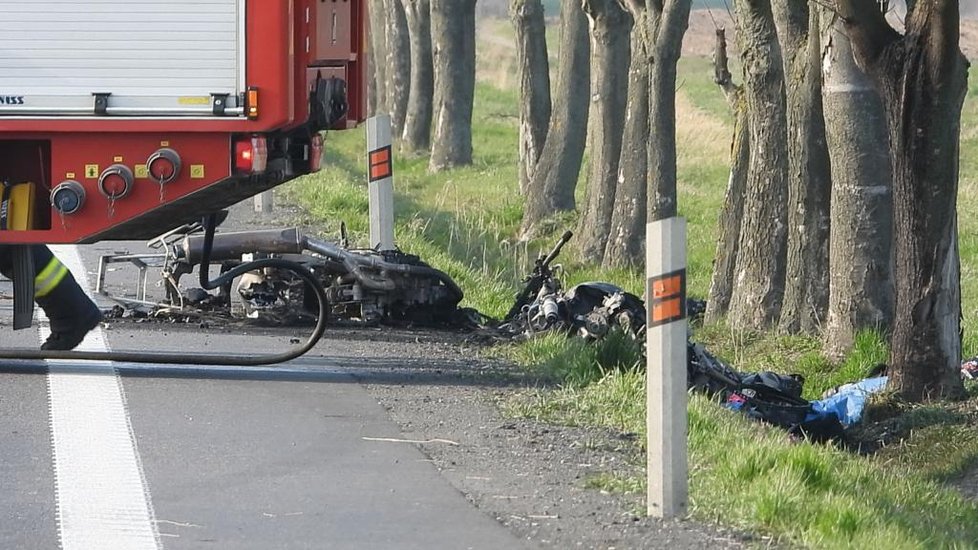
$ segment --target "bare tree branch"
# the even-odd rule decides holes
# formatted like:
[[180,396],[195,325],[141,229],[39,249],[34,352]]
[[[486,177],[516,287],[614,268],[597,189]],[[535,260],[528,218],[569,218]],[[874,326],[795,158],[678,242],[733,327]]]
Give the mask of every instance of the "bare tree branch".
[[[850,38],[857,63],[864,63],[872,66],[885,49],[900,39],[900,34],[889,25],[875,0],[835,0],[837,11]],[[869,72],[867,67],[860,65],[863,70]]]

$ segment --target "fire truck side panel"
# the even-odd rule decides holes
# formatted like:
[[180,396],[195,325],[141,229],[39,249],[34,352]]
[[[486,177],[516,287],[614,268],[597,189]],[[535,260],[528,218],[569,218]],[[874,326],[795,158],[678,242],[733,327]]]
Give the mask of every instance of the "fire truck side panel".
[[[50,243],[91,242],[106,239],[145,239],[318,168],[312,157],[322,148],[310,106],[319,81],[335,77],[344,81],[348,110],[339,120],[331,117],[333,129],[353,127],[365,116],[365,79],[366,9],[364,0],[202,0],[194,5],[150,1],[120,2],[116,14],[106,8],[107,2],[77,1],[63,14],[51,3],[52,21],[37,22],[36,7],[52,0],[28,3],[0,0],[0,4],[20,13],[21,25],[37,24],[51,44],[62,45],[52,33],[65,27],[64,19],[91,8],[87,18],[105,17],[115,25],[125,25],[124,19],[140,13],[150,19],[158,11],[181,25],[181,58],[158,62],[174,68],[160,72],[165,76],[178,71],[179,59],[186,59],[192,46],[222,50],[224,69],[230,67],[226,50],[234,35],[238,43],[236,63],[246,69],[236,77],[239,94],[227,107],[241,106],[240,112],[145,116],[125,109],[101,113],[31,114],[3,108],[5,99],[0,96],[0,181],[34,183],[33,229],[0,231],[0,243],[46,242]],[[162,186],[147,174],[147,161],[165,149],[179,156],[180,172]],[[85,196],[79,208],[66,213],[64,205],[74,206],[73,200],[52,206],[51,192],[65,185]],[[74,51],[85,52],[91,40],[99,48],[110,47],[95,32],[73,31]],[[27,49],[20,34],[0,22],[0,48]],[[43,80],[44,54],[35,54],[24,66],[37,82],[58,83],[58,79]],[[92,73],[112,76],[111,68],[128,67],[125,52],[93,64],[110,72]],[[241,170],[241,155],[265,154],[267,143],[267,167]],[[216,21],[222,35],[210,43],[196,40],[195,32],[206,34],[206,21]],[[141,26],[132,31],[138,38],[119,33],[120,40],[164,40]],[[242,152],[239,146],[255,139],[261,149]],[[203,62],[217,73],[220,61]],[[73,92],[87,88],[72,79]],[[186,74],[197,74],[193,58]],[[170,166],[169,152],[158,166]],[[154,74],[143,71],[140,82]],[[224,70],[225,85],[233,79]],[[81,53],[72,53],[75,59],[85,60]],[[207,82],[198,74],[194,83]],[[0,94],[16,94],[0,87]],[[72,78],[86,75],[79,69]],[[200,96],[185,103],[201,102]],[[233,17],[225,11],[235,8]]]

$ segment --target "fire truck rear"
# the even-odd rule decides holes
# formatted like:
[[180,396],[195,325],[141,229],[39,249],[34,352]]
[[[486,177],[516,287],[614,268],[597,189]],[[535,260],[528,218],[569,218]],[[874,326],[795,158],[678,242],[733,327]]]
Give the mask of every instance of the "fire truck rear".
[[0,243],[85,243],[107,240],[148,238],[319,168],[323,130],[353,128],[364,116],[366,13],[365,0],[197,0],[190,2],[143,0],[39,0],[25,1],[0,0],[4,15],[0,25],[0,181],[3,185],[0,218]]

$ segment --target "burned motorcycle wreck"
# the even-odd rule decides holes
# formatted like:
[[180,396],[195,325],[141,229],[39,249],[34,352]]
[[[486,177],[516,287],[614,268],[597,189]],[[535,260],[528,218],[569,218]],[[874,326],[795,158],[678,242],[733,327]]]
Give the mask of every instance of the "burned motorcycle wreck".
[[[330,306],[331,321],[350,321],[358,324],[399,323],[430,326],[456,323],[463,292],[447,274],[428,265],[415,256],[395,250],[385,251],[354,249],[304,235],[296,228],[220,233],[215,236],[209,260],[221,265],[222,272],[248,261],[264,257],[282,258],[304,265],[323,283]],[[245,317],[270,325],[291,324],[314,319],[314,298],[304,283],[291,273],[272,269],[250,272],[240,277],[234,285],[222,287],[216,296],[199,289],[181,290],[180,278],[193,272],[201,261],[204,237],[196,234],[182,234],[178,232],[160,236],[149,245],[160,251],[156,254],[103,256],[100,263],[98,291],[125,307],[151,309],[155,315],[161,312],[231,312],[241,308]],[[108,264],[128,262],[138,266],[144,282],[135,300],[111,296],[103,289]],[[161,302],[146,301],[145,269],[159,266],[167,297]]]
[[[540,332],[555,331],[573,333],[589,341],[601,339],[612,330],[620,330],[637,340],[644,341],[646,322],[645,304],[642,299],[613,284],[606,282],[588,282],[577,284],[565,292],[560,278],[563,271],[562,266],[553,263],[563,247],[573,235],[571,231],[566,231],[547,255],[538,257],[531,273],[524,281],[524,285],[515,302],[498,328],[511,336],[529,338]],[[686,310],[688,317],[694,320],[701,318],[705,310],[706,302],[702,300],[686,299]]]
[[561,266],[553,263],[563,247],[574,234],[568,231],[563,234],[554,247],[546,256],[540,256],[536,261],[532,272],[524,281],[524,285],[515,302],[498,328],[512,336],[531,337],[537,333],[549,331],[575,332],[584,339],[593,340],[602,338],[613,328],[619,328],[636,338],[643,337],[645,329],[645,307],[641,299],[617,286],[606,282],[589,282],[578,284],[564,293],[560,276],[563,270]]

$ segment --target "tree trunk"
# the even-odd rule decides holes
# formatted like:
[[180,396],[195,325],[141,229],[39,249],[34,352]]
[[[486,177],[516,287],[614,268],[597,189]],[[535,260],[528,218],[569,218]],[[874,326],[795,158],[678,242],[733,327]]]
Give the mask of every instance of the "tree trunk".
[[862,329],[887,329],[892,319],[893,298],[891,266],[892,216],[892,182],[885,119],[879,95],[869,78],[855,65],[848,37],[843,33],[842,24],[832,10],[823,9],[822,65],[824,84],[823,95],[826,128],[833,182],[831,207],[832,229],[830,235],[830,293],[827,323],[824,333],[825,354],[838,360],[851,350],[857,332]]
[[386,89],[388,96],[387,103],[390,110],[393,136],[397,137],[402,136],[408,105],[411,77],[411,45],[404,7],[401,0],[385,0],[386,18],[386,26],[387,82]]
[[649,34],[652,54],[649,107],[651,132],[648,150],[648,220],[653,221],[677,216],[676,124],[675,117],[675,106],[677,63],[681,54],[682,40],[688,25],[691,0],[648,0],[649,13],[646,30]]
[[545,31],[544,9],[540,0],[511,0],[510,15],[515,28],[520,81],[519,189],[525,195],[545,142],[552,109],[550,90],[549,62]]
[[[366,56],[367,64],[366,72],[367,100],[367,116],[371,117],[375,115],[377,111],[377,85],[375,75],[376,70],[372,43],[368,48]],[[370,30],[369,16],[368,19],[368,36],[373,36]]]
[[780,322],[780,330],[791,333],[802,332],[810,334],[821,332],[826,316],[829,297],[829,256],[831,175],[825,133],[821,93],[819,22],[818,9],[810,9],[806,2],[773,2],[772,7],[783,56],[786,85],[788,165],[788,239],[785,287]]
[[527,192],[522,228],[523,237],[531,234],[538,223],[559,211],[569,211],[575,208],[574,192],[579,175],[586,140],[589,102],[589,45],[587,19],[578,1],[562,3],[559,60],[552,116],[548,128],[546,140]]
[[387,94],[386,9],[384,5],[386,0],[369,0],[368,13],[371,32],[370,37],[370,59],[373,70],[370,74],[371,83],[370,88],[374,91],[373,114],[388,113]]
[[647,31],[647,9],[644,0],[624,0],[624,4],[632,16],[633,24],[630,40],[630,61],[626,111],[612,221],[603,262],[606,267],[621,267],[638,264],[645,261],[645,230],[647,215],[647,201],[649,114],[650,51]]
[[430,146],[434,86],[431,32],[430,0],[402,0],[410,38],[411,69],[410,86],[402,139],[402,149],[406,151],[426,151]]
[[786,113],[782,57],[777,39],[769,0],[738,0],[735,4],[740,29],[741,50],[744,69],[746,105],[749,119],[750,161],[736,271],[728,318],[734,327],[758,330],[766,329],[779,319],[783,299],[787,242],[786,219],[787,186]]
[[714,82],[720,87],[735,118],[730,157],[730,171],[727,188],[719,218],[719,233],[714,260],[714,267],[705,315],[705,322],[715,323],[728,314],[734,281],[746,190],[749,161],[749,135],[747,111],[743,88],[733,84],[728,68],[725,33],[722,28],[716,30],[716,48],[714,58]]
[[959,8],[957,0],[918,0],[908,14],[903,37],[888,25],[874,0],[836,0],[852,44],[854,56],[880,90],[887,122],[893,173],[895,313],[891,338],[889,385],[901,397],[913,401],[964,396],[964,390],[959,374],[961,354],[960,318],[961,314],[960,269],[957,245],[956,204],[958,185],[960,117],[967,86],[967,63],[959,48]]
[[458,166],[472,164],[472,131],[471,127],[475,80],[475,0],[431,0],[433,50],[436,94],[435,117],[435,131],[429,170],[435,172]]
[[626,102],[629,59],[629,35],[632,21],[628,13],[614,0],[583,0],[583,8],[589,20],[591,47],[591,105],[589,109],[588,144],[589,158],[589,170],[586,205],[581,220],[579,245],[583,259],[601,264],[611,228],[623,134]]

